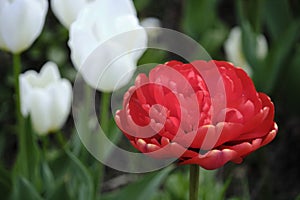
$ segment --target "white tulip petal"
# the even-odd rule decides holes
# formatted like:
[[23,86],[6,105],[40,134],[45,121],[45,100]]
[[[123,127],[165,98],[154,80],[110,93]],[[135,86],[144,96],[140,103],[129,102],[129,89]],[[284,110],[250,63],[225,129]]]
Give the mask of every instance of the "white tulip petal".
[[71,85],[69,81],[65,79],[61,79],[58,68],[56,64],[52,62],[47,62],[42,68],[39,74],[32,70],[30,70],[23,74],[19,75],[20,85],[21,107],[23,116],[27,117],[26,116],[30,115],[33,127],[36,132],[41,135],[46,134],[50,131],[54,131],[62,127],[65,122],[68,115],[70,111],[72,96],[72,89]]
[[60,78],[60,74],[57,65],[53,62],[48,62],[44,64],[40,72],[40,84],[41,86],[45,86],[50,82],[54,82],[59,80]]
[[258,58],[262,59],[265,58],[268,52],[268,46],[267,41],[264,35],[259,35],[257,38],[257,54]]
[[[106,19],[112,19],[117,18],[121,16],[128,15],[132,15],[136,16],[136,11],[132,0],[99,0],[99,9],[101,6],[101,9],[102,13],[106,13],[104,15],[112,18],[108,18]],[[106,20],[108,21],[110,20]]]
[[80,71],[84,79],[93,87],[103,91],[112,91],[118,84],[119,87],[124,86],[124,82],[126,82],[123,76],[128,75],[128,73],[132,75],[135,69],[135,63],[133,62],[132,55],[128,54],[126,49],[122,48],[119,43],[114,40],[110,40],[105,42],[92,52],[92,53],[87,59]]
[[112,91],[121,87],[125,85],[129,81],[133,74],[136,68],[136,65],[133,59],[131,54],[128,54],[127,50],[122,48],[119,43],[114,40],[109,40],[104,43],[97,48],[93,52],[87,59],[80,71],[85,81],[93,87],[102,91]]
[[5,44],[4,48],[16,53],[20,52],[28,48],[34,41],[38,37],[42,30],[44,24],[47,11],[48,7],[48,2],[45,0],[18,0],[10,1],[6,0],[6,3],[4,3],[0,13],[0,38],[1,36],[0,44],[1,46]]
[[134,51],[132,55],[135,62],[139,61],[138,60],[144,52],[147,47],[147,34],[145,30],[140,26],[139,26],[137,18],[131,15],[126,15],[128,16],[124,16],[117,19],[115,24],[117,28],[120,32],[125,33],[116,37],[118,38],[112,38],[112,40],[118,40],[118,43],[121,44],[124,49],[129,52]]
[[40,89],[36,89],[32,91],[31,96],[30,109],[30,113],[32,124],[34,129],[38,134],[43,135],[47,134],[50,130],[49,129],[51,125],[50,123],[51,123],[49,115],[50,111],[54,108],[51,105],[51,101],[52,99],[50,95],[46,92]]
[[50,86],[47,91],[51,97],[52,101],[51,102],[51,108],[49,115],[49,121],[51,121],[51,125],[50,129],[53,130],[57,130],[62,127],[68,117],[71,106],[72,92],[72,88],[70,82],[66,81],[67,80],[63,80],[61,81],[56,83]]
[[79,70],[81,66],[91,52],[96,48],[98,43],[95,37],[92,33],[89,28],[81,28],[81,24],[73,23],[70,29],[70,38],[68,42],[68,44],[71,49],[71,59],[76,69]]
[[108,0],[96,0],[85,7],[71,26],[70,31],[70,39],[68,43],[71,50],[71,58],[73,63],[83,76],[86,82],[95,88],[104,91],[112,91],[112,89],[120,87],[126,84],[130,79],[136,67],[137,60],[144,52],[147,46],[147,36],[145,30],[139,25],[134,6],[132,0],[118,0],[114,1]]
[[70,25],[74,22],[82,8],[89,3],[89,0],[75,0],[77,1],[71,0],[51,0],[51,7],[53,11],[53,12],[60,22],[62,24],[68,29],[69,29]]
[[20,94],[20,100],[21,112],[24,117],[27,117],[29,113],[30,103],[30,99],[31,95],[32,87],[28,82],[26,79],[27,78],[24,74],[19,76]]
[[140,24],[142,24],[140,25],[147,28],[152,27],[161,27],[161,22],[158,18],[152,17],[148,17],[144,19],[143,19]]

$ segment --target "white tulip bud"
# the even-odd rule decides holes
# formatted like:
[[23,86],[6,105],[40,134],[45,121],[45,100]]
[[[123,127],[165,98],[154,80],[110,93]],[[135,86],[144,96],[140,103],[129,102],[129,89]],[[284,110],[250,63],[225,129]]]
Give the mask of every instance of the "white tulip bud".
[[20,87],[21,113],[25,117],[30,115],[32,124],[34,129],[38,134],[43,135],[47,134],[48,132],[57,130],[61,128],[65,122],[69,114],[71,106],[72,94],[72,88],[70,83],[68,80],[61,78],[56,64],[52,62],[47,62],[42,68],[39,74],[32,70],[27,71],[24,73],[19,75]]
[[71,24],[75,21],[79,13],[85,5],[86,5],[92,0],[51,0],[51,7],[54,14],[60,22],[63,25],[68,29],[69,29]]
[[25,50],[30,47],[40,34],[43,28],[46,16],[48,9],[48,1],[46,0],[1,0],[0,7],[0,48],[14,53],[19,53]]
[[103,91],[112,91],[127,84],[136,68],[136,64],[139,58],[144,52],[147,45],[147,36],[145,30],[140,26],[132,0],[96,0],[87,5],[80,13],[78,17],[71,26],[70,31],[70,39],[68,43],[71,50],[71,59],[76,68],[82,75],[85,81],[94,88]]
[[[227,59],[235,65],[240,67],[244,69],[248,74],[250,77],[252,74],[252,70],[245,57],[242,46],[242,35],[241,30],[239,27],[235,27],[230,31],[228,39],[225,41],[224,48]],[[257,38],[257,47],[256,45],[257,51],[257,58],[262,59],[267,55],[268,49],[267,41],[264,35],[258,35]]]

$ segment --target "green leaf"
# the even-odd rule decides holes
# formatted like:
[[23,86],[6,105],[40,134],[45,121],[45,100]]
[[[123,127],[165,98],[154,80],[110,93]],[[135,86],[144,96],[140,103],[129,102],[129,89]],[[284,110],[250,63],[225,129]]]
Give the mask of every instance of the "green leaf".
[[24,126],[25,131],[23,133],[22,137],[23,144],[20,144],[19,154],[18,155],[14,170],[14,175],[19,175],[24,177],[29,180],[38,184],[39,180],[39,172],[40,156],[40,152],[37,146],[37,136],[32,129],[30,117],[29,117],[24,120],[25,121]]
[[152,2],[149,0],[134,0],[134,3],[137,11],[140,11],[146,8],[149,4],[150,3]]
[[[68,169],[71,162],[67,155],[66,155],[65,151],[61,150],[57,151],[48,152],[49,162],[49,166],[51,170],[52,168],[53,177],[54,175],[55,179],[62,179],[65,174],[66,174]],[[63,162],[63,166],[62,168],[62,164]]]
[[220,50],[224,43],[224,42],[227,38],[228,32],[228,28],[222,23],[218,23],[218,24],[215,28],[209,29],[203,34],[200,40],[200,43],[204,48],[214,59],[218,59],[219,53],[220,55]]
[[257,57],[257,36],[253,30],[252,29],[249,22],[244,22],[241,27],[242,29],[242,41],[243,51],[247,60],[251,67],[252,66],[255,70],[255,68],[259,68],[259,63]]
[[43,185],[43,190],[47,196],[53,191],[56,184],[55,183],[54,177],[52,172],[48,164],[49,163],[43,162],[41,165],[41,177]]
[[67,191],[66,183],[62,181],[58,184],[56,184],[54,189],[49,195],[46,199],[49,200],[54,200],[63,199],[67,200],[72,198],[70,197],[68,192]]
[[157,49],[147,49],[143,55],[139,60],[138,65],[141,65],[149,63],[161,63],[163,62],[165,58],[167,53],[165,51]]
[[138,199],[149,200],[153,198],[162,182],[166,177],[172,170],[175,167],[171,166],[170,166],[158,172],[154,172],[147,174],[143,177],[137,181],[125,187],[118,191],[114,191],[108,194],[104,194],[102,200],[109,200],[130,199]]
[[69,186],[69,190],[72,194],[71,196],[74,198],[81,200],[92,200],[94,197],[94,189],[93,180],[88,170],[74,154],[67,150],[66,149],[66,153],[71,161],[71,167],[70,165],[71,173],[67,175],[70,182]]
[[184,31],[195,39],[199,39],[199,38],[202,34],[204,32],[215,24],[216,17],[216,13],[215,11],[217,6],[218,0],[187,0],[185,4],[183,19],[182,23]]
[[1,198],[6,199],[10,194],[12,187],[12,185],[11,174],[0,165],[0,190]]
[[12,196],[12,199],[15,200],[23,199],[24,200],[42,200],[42,198],[31,183],[26,178],[22,177],[18,177],[16,180],[14,187],[14,192]]
[[265,63],[264,67],[255,73],[253,78],[259,89],[266,93],[271,94],[276,86],[276,81],[278,81],[279,76],[283,68],[289,66],[285,63],[289,61],[290,55],[294,47],[294,45],[298,38],[299,38],[300,22],[299,20],[289,23],[289,24],[276,43],[272,46],[270,51],[266,59],[266,63]]
[[[185,167],[184,169],[179,169],[170,174],[162,187],[164,188],[157,195],[154,199],[168,199],[177,200],[188,199],[189,187],[189,176]],[[200,169],[200,182],[199,199],[212,200],[221,200],[225,199],[227,189],[232,179],[228,179],[224,182],[216,178],[216,170],[208,170]]]
[[300,93],[294,91],[300,91],[300,81],[299,77],[300,71],[300,46],[297,46],[296,50],[294,52],[291,56],[291,62],[289,66],[290,66],[286,73],[280,86],[280,95],[278,95],[279,99],[278,100],[283,102],[284,108],[288,113],[296,114],[300,114],[300,103],[299,105],[300,99]]
[[286,30],[287,26],[292,20],[291,10],[289,6],[289,1],[285,0],[266,0],[264,7],[265,8],[264,15],[265,13],[266,24],[271,36],[274,41],[281,38],[282,33]]

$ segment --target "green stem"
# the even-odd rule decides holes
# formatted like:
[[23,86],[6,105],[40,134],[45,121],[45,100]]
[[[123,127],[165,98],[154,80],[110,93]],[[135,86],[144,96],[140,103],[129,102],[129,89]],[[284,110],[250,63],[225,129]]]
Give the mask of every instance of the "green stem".
[[55,137],[61,148],[64,149],[66,142],[66,140],[61,130],[59,130],[54,133],[55,135]]
[[[109,129],[110,107],[110,100],[111,94],[109,93],[102,92],[101,95],[100,114],[100,124],[102,131],[103,129],[104,134],[108,134]],[[97,178],[95,188],[95,197],[99,197],[99,190],[100,190],[103,177],[103,173],[104,167],[101,163],[99,163],[96,170]]]
[[109,118],[110,102],[110,93],[108,93],[102,92],[101,96],[101,100],[100,115],[100,123],[101,127],[105,134],[108,130],[109,124]]
[[29,173],[29,169],[27,161],[28,161],[27,153],[26,137],[26,133],[24,130],[24,119],[22,116],[21,111],[20,90],[19,80],[19,76],[21,72],[21,59],[20,54],[14,54],[13,57],[13,71],[14,77],[15,97],[15,101],[17,125],[17,129],[19,141],[19,162],[21,163],[22,167],[22,174],[26,177],[28,177]]
[[41,149],[42,155],[42,160],[45,161],[46,159],[46,155],[49,143],[48,138],[47,136],[44,136],[40,137],[42,145]]
[[261,32],[262,12],[262,11],[264,0],[257,0],[255,1],[251,2],[255,4],[253,8],[254,8],[253,10],[254,12],[252,13],[253,23],[254,31],[257,35],[258,34]]
[[197,200],[198,198],[199,179],[199,166],[197,165],[190,165],[190,180],[189,193],[190,191],[189,196],[189,200]]

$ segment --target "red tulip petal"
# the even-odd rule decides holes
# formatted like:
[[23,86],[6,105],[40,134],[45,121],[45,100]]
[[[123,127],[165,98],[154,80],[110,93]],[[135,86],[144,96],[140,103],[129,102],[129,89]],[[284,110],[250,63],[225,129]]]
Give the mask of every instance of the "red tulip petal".
[[199,155],[193,158],[180,162],[180,164],[197,164],[206,169],[211,170],[216,169],[221,167],[228,162],[232,160],[236,160],[237,156],[237,154],[235,151],[228,149],[225,149],[221,150],[214,150],[210,151],[204,155],[197,154]]

